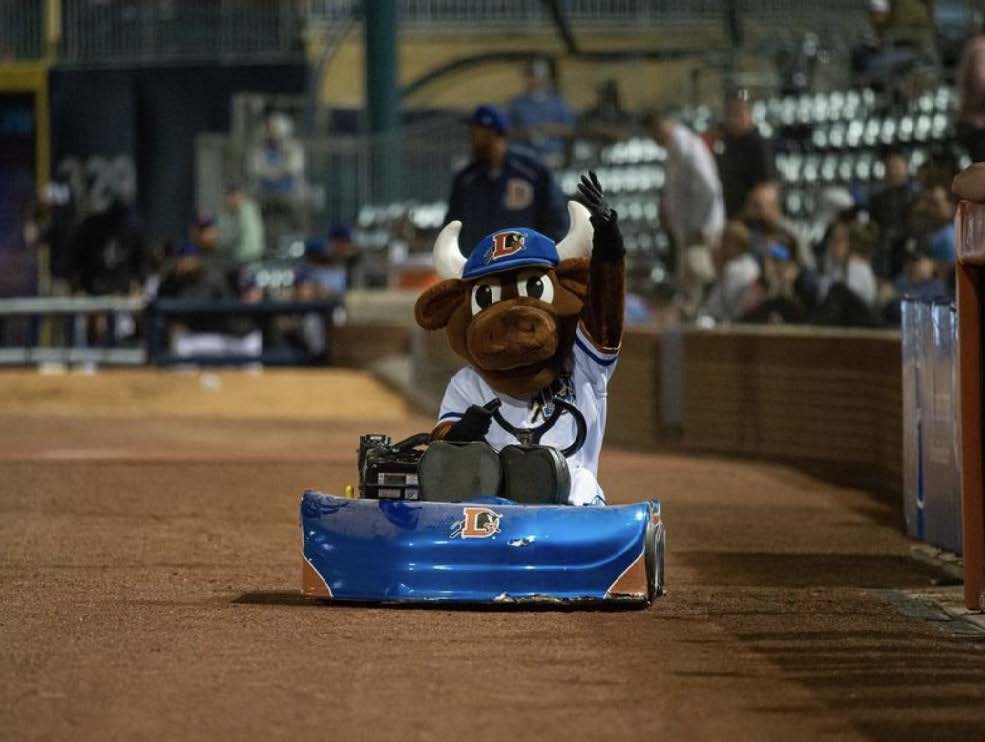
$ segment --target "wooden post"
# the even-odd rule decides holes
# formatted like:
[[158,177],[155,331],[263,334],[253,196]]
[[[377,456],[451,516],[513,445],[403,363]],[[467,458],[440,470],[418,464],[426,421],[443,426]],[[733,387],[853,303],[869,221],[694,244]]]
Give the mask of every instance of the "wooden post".
[[985,268],[985,205],[962,201],[958,209],[956,236],[958,263],[956,271],[957,290],[961,473],[963,559],[965,572],[964,593],[966,607],[970,610],[985,611],[985,597],[983,593],[983,575],[985,571],[985,481],[983,477],[983,446],[982,349],[983,328],[982,323],[982,273]]

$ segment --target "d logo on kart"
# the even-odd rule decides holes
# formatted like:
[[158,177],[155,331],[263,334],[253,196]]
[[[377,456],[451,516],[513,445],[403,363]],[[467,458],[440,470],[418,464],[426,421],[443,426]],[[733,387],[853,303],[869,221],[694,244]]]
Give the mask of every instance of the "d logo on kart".
[[476,538],[489,538],[500,531],[500,525],[501,515],[488,508],[482,507],[473,507],[465,506],[463,510],[463,519],[453,524],[450,535],[452,539],[459,537],[463,539]]

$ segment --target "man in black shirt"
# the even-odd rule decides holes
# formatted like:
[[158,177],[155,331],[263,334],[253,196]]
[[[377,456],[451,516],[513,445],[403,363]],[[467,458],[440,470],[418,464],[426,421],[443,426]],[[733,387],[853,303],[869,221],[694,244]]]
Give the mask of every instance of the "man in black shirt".
[[742,209],[750,191],[758,184],[775,180],[774,156],[771,144],[761,136],[752,118],[751,108],[747,91],[741,90],[727,98],[725,107],[724,135],[719,143],[718,160],[727,218],[735,218]]
[[458,219],[464,225],[458,241],[464,252],[469,253],[482,238],[497,230],[510,227],[526,227],[534,229],[555,240],[562,240],[568,229],[568,217],[564,198],[551,173],[534,155],[507,145],[506,137],[507,123],[505,115],[494,106],[481,105],[468,120],[473,157],[473,161],[455,177],[444,224]]
[[72,241],[71,254],[74,267],[73,274],[75,287],[90,295],[125,295],[138,288],[144,277],[144,246],[142,236],[132,217],[129,207],[121,201],[115,200],[106,211],[88,216],[79,225]]
[[886,147],[881,153],[881,159],[885,169],[883,188],[869,198],[869,213],[879,229],[879,238],[873,258],[873,268],[878,276],[888,278],[898,275],[903,268],[905,243],[908,236],[909,216],[914,200],[914,188],[910,178],[908,161],[902,151],[894,147]]

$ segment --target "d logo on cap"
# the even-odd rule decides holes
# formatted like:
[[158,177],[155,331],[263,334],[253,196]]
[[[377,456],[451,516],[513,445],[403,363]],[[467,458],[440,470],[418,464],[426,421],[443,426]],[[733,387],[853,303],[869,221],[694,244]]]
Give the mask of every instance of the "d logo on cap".
[[490,260],[495,260],[513,255],[522,250],[525,246],[525,236],[518,232],[503,232],[494,235],[492,250],[490,254]]

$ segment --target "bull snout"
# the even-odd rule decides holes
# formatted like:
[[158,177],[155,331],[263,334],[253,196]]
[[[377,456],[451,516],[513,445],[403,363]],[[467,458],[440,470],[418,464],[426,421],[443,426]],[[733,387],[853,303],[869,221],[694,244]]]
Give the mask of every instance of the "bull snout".
[[531,365],[552,357],[558,348],[557,325],[552,314],[542,308],[516,304],[512,306],[494,307],[485,311],[473,318],[468,331],[468,348],[472,356],[481,368],[489,370],[506,370]]

